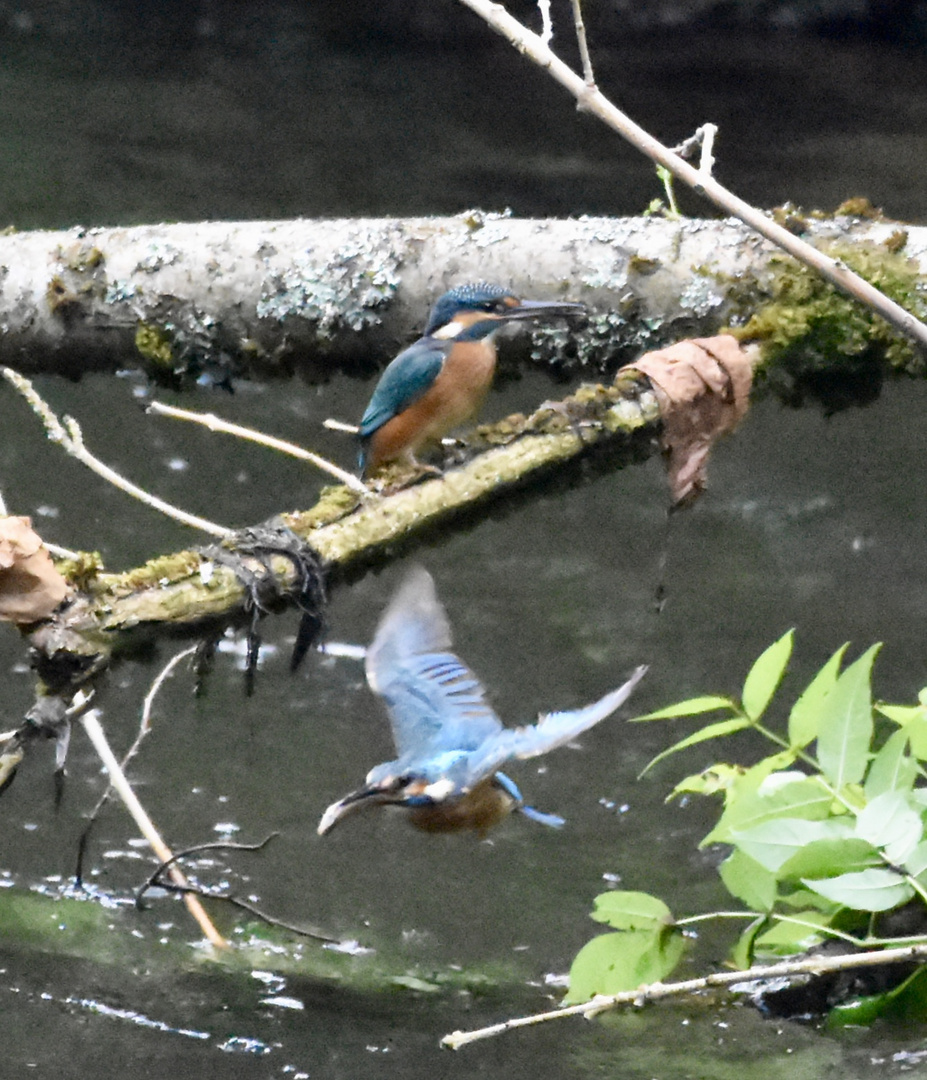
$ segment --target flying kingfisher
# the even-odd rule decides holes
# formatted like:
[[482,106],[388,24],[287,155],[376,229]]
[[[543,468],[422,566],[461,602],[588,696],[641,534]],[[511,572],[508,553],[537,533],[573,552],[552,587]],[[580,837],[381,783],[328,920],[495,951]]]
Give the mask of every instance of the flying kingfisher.
[[417,467],[416,453],[424,447],[438,443],[445,434],[476,416],[491,385],[497,357],[492,335],[507,322],[550,316],[571,316],[584,312],[584,304],[566,302],[521,301],[504,288],[484,282],[459,286],[444,294],[432,308],[422,337],[396,356],[382,374],[359,425],[361,473],[398,459]]
[[517,786],[498,769],[508,760],[534,757],[565,744],[610,715],[628,698],[648,668],[640,665],[625,684],[584,709],[541,715],[535,725],[505,729],[485,699],[484,687],[452,650],[449,621],[436,596],[434,584],[429,572],[418,566],[411,570],[384,612],[366,656],[366,676],[371,689],[385,700],[398,758],[376,766],[368,773],[364,786],[329,806],[317,827],[320,835],[328,833],[343,817],[367,806],[396,805],[408,808],[412,823],[426,831],[445,832],[472,829],[482,836],[514,810],[550,827],[564,824],[563,819],[526,805]]

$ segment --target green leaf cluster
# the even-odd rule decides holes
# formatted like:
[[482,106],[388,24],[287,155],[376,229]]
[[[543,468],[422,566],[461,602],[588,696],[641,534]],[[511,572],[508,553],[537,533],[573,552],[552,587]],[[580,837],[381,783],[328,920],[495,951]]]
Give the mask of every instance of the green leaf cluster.
[[658,898],[640,892],[614,891],[596,897],[592,918],[614,928],[618,932],[597,936],[581,950],[571,967],[569,992],[566,1000],[571,1003],[585,1001],[599,994],[611,995],[661,980],[673,970],[681,958],[684,945],[681,935],[675,931],[669,908]]
[[[879,644],[844,666],[846,644],[832,655],[792,705],[782,732],[767,726],[765,717],[777,694],[793,651],[792,630],[766,649],[748,672],[739,700],[721,696],[696,697],[636,718],[640,722],[715,715],[709,722],[664,750],[643,771],[680,750],[749,729],[773,743],[774,751],[750,768],[722,761],[679,782],[670,797],[691,793],[723,797],[719,818],[701,844],[726,844],[731,851],[720,867],[721,881],[746,910],[675,918],[661,901],[642,893],[611,892],[597,898],[593,916],[617,931],[594,939],[576,956],[571,973],[569,1001],[626,990],[666,977],[682,955],[684,928],[707,918],[737,918],[748,923],[731,950],[732,962],[747,968],[757,956],[774,957],[801,952],[833,936],[870,948],[920,940],[879,933],[897,908],[927,904],[927,771],[927,689],[916,706],[898,706],[872,702],[871,675]],[[914,982],[902,1005],[909,1013],[912,1001],[927,1000],[923,982]],[[883,996],[886,1012],[899,1012],[898,990]],[[927,907],[918,920],[927,932]]]

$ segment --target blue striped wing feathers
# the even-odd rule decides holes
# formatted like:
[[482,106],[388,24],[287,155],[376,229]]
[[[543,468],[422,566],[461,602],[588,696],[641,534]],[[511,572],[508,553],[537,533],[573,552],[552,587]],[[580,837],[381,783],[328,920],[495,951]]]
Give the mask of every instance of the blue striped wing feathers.
[[359,432],[361,438],[367,438],[379,428],[405,409],[425,393],[438,377],[452,343],[428,338],[421,338],[394,358],[384,371],[377,385],[361,420]]

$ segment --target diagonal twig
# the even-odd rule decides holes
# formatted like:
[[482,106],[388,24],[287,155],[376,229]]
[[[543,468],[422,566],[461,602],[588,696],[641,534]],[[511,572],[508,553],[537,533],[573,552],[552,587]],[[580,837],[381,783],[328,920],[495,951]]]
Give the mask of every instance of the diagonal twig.
[[79,424],[74,418],[66,416],[61,421],[37,392],[30,380],[9,368],[3,367],[0,373],[15,389],[19,391],[42,421],[51,440],[61,445],[66,452],[116,487],[147,505],[184,524],[216,536],[224,537],[231,534],[233,530],[177,508],[144,490],[122,476],[87,450]]
[[863,303],[923,348],[927,348],[927,326],[839,261],[828,256],[779,225],[764,213],[730,191],[705,172],[692,166],[634,122],[596,88],[587,84],[584,79],[556,56],[540,37],[526,28],[508,13],[502,5],[491,0],[460,0],[513,44],[515,48],[546,70],[575,97],[583,111],[591,112],[658,164],[663,166],[698,193],[703,195],[806,265],[814,269],[838,288]]
[[272,831],[263,841],[253,844],[229,841],[212,841],[196,845],[173,854],[170,860],[161,863],[136,892],[136,905],[141,907],[144,894],[150,889],[157,886],[169,891],[195,895],[226,902],[254,916],[269,925],[328,944],[339,944],[341,940],[326,934],[315,928],[300,926],[286,922],[268,914],[252,903],[234,895],[215,892],[201,886],[189,884],[182,886],[162,881],[162,875],[179,860],[204,851],[223,850],[259,851],[280,834]]
[[573,13],[574,24],[583,70],[584,82],[588,88],[594,89],[596,85],[581,8],[581,0],[571,0]]
[[549,43],[553,36],[553,29],[551,13],[551,0],[537,0],[537,4],[542,18],[542,27],[540,36],[545,43]]
[[[143,835],[161,862],[170,862],[173,854],[164,841],[130,785],[111,748],[100,723],[97,710],[91,710],[81,718],[81,722],[90,740],[107,771],[112,785]],[[215,927],[196,895],[184,893],[184,903],[210,943],[218,948],[228,948],[228,943]],[[183,889],[188,885],[186,878],[176,866],[172,866],[169,871],[172,880]]]
[[366,486],[354,474],[342,469],[326,459],[293,443],[224,420],[212,414],[204,414],[178,408],[154,401],[146,408],[148,413],[170,417],[200,424],[210,430],[230,434],[242,439],[248,440],[308,462],[328,473],[358,495],[367,496],[369,492]]
[[927,960],[927,944],[922,943],[895,948],[830,956],[817,956],[736,971],[716,972],[704,977],[672,983],[656,983],[612,995],[598,995],[588,1002],[523,1017],[513,1018],[498,1024],[468,1032],[456,1031],[444,1037],[441,1042],[442,1047],[456,1050],[472,1042],[502,1034],[515,1029],[573,1016],[591,1018],[600,1013],[625,1005],[640,1006],[648,1002],[676,996],[690,995],[706,989],[802,974],[820,975],[827,972],[900,963]]
[[[127,766],[137,753],[145,737],[150,733],[151,727],[150,720],[154,699],[164,683],[182,659],[196,652],[200,645],[198,643],[182,650],[173,656],[161,670],[153,681],[144,699],[139,729],[135,739],[120,763],[120,768],[124,773]],[[75,879],[78,886],[82,885],[83,875],[83,863],[89,838],[100,812],[108,801],[114,789],[111,781],[98,800],[90,814],[86,825],[78,841],[78,853]]]

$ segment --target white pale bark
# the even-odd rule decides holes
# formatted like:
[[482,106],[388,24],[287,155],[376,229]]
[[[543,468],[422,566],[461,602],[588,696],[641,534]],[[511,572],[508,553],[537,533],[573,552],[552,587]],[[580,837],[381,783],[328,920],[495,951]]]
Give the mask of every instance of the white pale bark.
[[[474,213],[452,218],[319,220],[183,224],[23,233],[0,237],[0,362],[26,372],[55,371],[72,376],[86,370],[159,360],[165,367],[183,366],[190,358],[323,366],[349,361],[382,362],[420,329],[429,305],[447,286],[484,278],[507,285],[522,297],[579,299],[589,304],[594,318],[573,339],[571,348],[622,358],[679,335],[714,333],[729,317],[726,279],[747,273],[760,276],[775,248],[736,221],[595,218],[526,220]],[[843,218],[811,223],[812,237],[883,243],[899,225]],[[927,270],[927,229],[911,227],[905,252]]]

